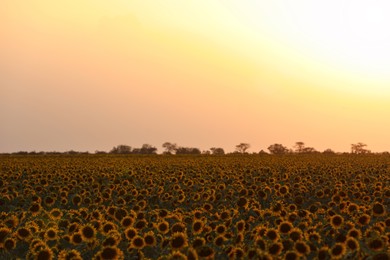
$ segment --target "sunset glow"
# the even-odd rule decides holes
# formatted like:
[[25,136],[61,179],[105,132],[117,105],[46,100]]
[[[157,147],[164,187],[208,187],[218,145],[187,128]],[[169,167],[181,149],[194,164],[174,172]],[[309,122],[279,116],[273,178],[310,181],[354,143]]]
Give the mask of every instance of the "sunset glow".
[[118,144],[128,144],[136,147],[147,142],[160,148],[165,140],[199,148],[224,147],[228,152],[241,142],[251,143],[251,152],[257,152],[276,142],[291,146],[297,141],[302,141],[320,151],[329,148],[339,151],[349,151],[351,143],[364,142],[374,152],[389,151],[390,73],[390,2],[382,0],[329,1],[289,0],[262,1],[210,0],[206,1],[160,0],[99,0],[67,1],[37,0],[33,1],[3,0],[0,4],[0,87],[0,152],[28,151],[107,150]]

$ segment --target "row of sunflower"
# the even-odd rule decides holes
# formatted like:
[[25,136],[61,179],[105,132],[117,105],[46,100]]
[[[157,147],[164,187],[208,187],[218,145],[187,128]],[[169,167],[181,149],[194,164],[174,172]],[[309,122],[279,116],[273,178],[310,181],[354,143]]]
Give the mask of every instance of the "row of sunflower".
[[390,229],[390,217],[388,213],[390,203],[390,156],[350,156],[301,155],[277,156],[256,155],[236,156],[161,156],[77,155],[71,156],[2,156],[0,177],[0,259],[226,259],[361,259],[369,256],[373,259],[389,259]]

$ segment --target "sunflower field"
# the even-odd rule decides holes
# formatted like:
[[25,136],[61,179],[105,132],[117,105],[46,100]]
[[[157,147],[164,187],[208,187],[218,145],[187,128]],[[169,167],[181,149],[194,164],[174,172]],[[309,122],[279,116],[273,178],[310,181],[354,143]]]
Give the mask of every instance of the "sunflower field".
[[0,259],[250,259],[390,259],[390,155],[293,155],[280,156],[262,155],[188,156],[168,155],[68,155],[0,156]]

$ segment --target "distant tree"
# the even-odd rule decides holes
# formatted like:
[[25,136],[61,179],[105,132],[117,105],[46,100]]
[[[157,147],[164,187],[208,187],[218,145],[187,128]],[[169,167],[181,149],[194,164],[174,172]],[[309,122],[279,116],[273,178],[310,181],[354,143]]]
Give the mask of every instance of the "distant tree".
[[262,149],[262,150],[259,151],[259,154],[269,154],[267,152]]
[[16,152],[12,153],[12,154],[19,155],[28,155],[28,152],[26,151],[20,151]]
[[70,150],[63,153],[65,154],[72,155],[76,155],[80,153],[80,152],[72,150]]
[[138,153],[143,154],[156,154],[157,150],[157,148],[152,146],[148,144],[142,144],[144,145],[140,148],[140,152]]
[[95,154],[107,154],[107,152],[105,151],[101,151],[97,150],[96,149]]
[[281,144],[273,144],[271,145],[267,148],[270,152],[272,154],[285,154],[289,152],[289,149]]
[[196,148],[186,147],[178,147],[176,150],[176,154],[201,154],[201,153],[200,149]]
[[130,146],[126,145],[118,145],[118,146],[111,148],[113,149],[109,152],[112,154],[130,154],[132,152],[132,148]]
[[225,153],[224,149],[223,148],[219,148],[213,147],[211,148],[210,149],[212,154],[215,155],[224,155]]
[[206,155],[210,155],[211,153],[211,151],[209,150],[203,150],[201,153],[201,154]]
[[296,154],[297,153],[302,153],[305,147],[305,146],[304,142],[298,141],[300,142],[296,142],[294,146]]
[[328,155],[332,154],[335,154],[335,152],[331,149],[327,149],[323,151],[323,154],[330,154]]
[[366,154],[372,152],[369,150],[364,148],[368,145],[360,142],[356,144],[351,144],[351,153],[356,154]]
[[250,148],[250,144],[248,143],[241,143],[237,145],[236,146],[236,151],[240,153],[245,153],[247,149],[248,150]]
[[300,153],[316,153],[317,152],[315,148],[311,147],[304,147],[301,151]]
[[175,150],[178,148],[177,144],[168,142],[166,142],[162,144],[162,146],[166,151],[163,153],[168,154],[172,154],[177,151]]

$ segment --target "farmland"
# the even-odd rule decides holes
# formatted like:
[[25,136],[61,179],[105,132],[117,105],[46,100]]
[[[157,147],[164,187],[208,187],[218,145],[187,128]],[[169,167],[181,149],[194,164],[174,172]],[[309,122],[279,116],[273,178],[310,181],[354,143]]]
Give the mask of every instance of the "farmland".
[[390,231],[390,157],[386,155],[327,155],[316,154],[274,156],[268,155],[182,156],[102,155],[0,156],[0,259],[155,259],[159,257],[163,259],[315,259],[360,259],[369,256],[373,259],[389,259]]

